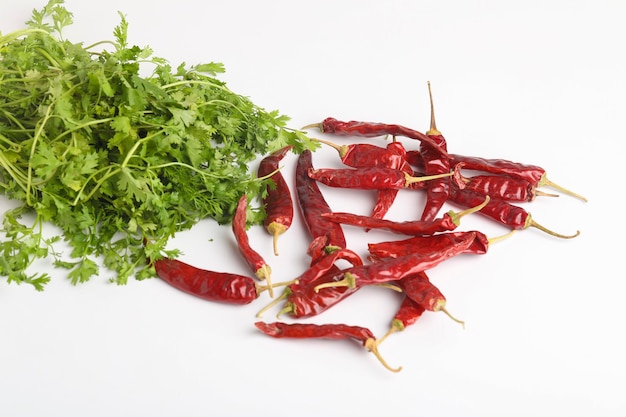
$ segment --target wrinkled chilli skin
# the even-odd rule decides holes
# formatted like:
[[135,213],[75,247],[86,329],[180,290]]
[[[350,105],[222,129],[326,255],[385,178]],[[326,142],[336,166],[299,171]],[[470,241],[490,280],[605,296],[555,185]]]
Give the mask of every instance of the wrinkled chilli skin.
[[265,210],[264,226],[266,230],[274,239],[273,245],[275,254],[278,255],[277,242],[278,236],[284,233],[291,226],[294,216],[294,205],[290,189],[284,177],[279,169],[279,164],[290,149],[294,148],[291,146],[286,146],[262,159],[257,170],[259,179],[271,175],[270,179],[275,183],[274,187],[267,187],[266,196],[261,200]]
[[296,172],[296,189],[299,206],[303,216],[304,222],[312,240],[321,237],[326,237],[326,246],[334,246],[342,248],[346,248],[346,240],[342,229],[340,225],[322,218],[321,214],[333,211],[328,204],[320,190],[316,181],[309,177],[308,173],[310,169],[313,169],[312,160],[312,152],[308,150],[300,154],[297,161]]
[[239,305],[248,304],[258,297],[257,287],[253,278],[236,274],[211,271],[198,268],[175,259],[164,258],[155,262],[157,276],[172,286],[184,292],[205,300]]

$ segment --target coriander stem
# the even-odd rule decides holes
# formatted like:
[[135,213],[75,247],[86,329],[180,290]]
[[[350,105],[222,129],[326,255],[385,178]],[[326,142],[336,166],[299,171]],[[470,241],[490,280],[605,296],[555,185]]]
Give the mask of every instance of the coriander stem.
[[129,161],[134,155],[137,150],[141,144],[152,138],[157,136],[163,132],[158,131],[157,132],[147,136],[141,139],[136,141],[132,148],[129,151],[122,162],[120,166],[121,169],[125,168],[127,165]]
[[113,166],[107,166],[91,174],[85,182],[77,194],[74,200],[71,205],[76,206],[79,200],[84,193],[87,184],[99,173],[103,171],[108,170],[108,172],[98,181],[94,187],[89,193],[85,199],[85,200],[89,200],[105,180],[118,173],[122,170],[119,167],[111,172]]
[[168,89],[173,87],[182,86],[186,86],[190,84],[196,84],[208,86],[213,87],[224,90],[224,91],[231,92],[229,89],[221,85],[207,81],[201,80],[181,80],[168,84],[162,85],[161,88],[164,89]]
[[85,50],[88,50],[93,48],[102,44],[109,44],[115,47],[117,47],[117,44],[111,41],[107,40],[103,40],[95,43],[88,46],[84,47]]
[[19,30],[10,33],[4,36],[0,36],[0,46],[11,42],[19,38],[19,37],[35,33],[40,33],[50,35],[48,31],[41,29],[31,28],[29,29]]
[[[4,153],[0,152],[0,166],[7,171],[20,188],[22,188],[26,192],[28,192],[28,187],[23,183],[28,180],[26,179],[21,171],[17,170],[15,166],[5,158]],[[3,188],[8,188],[8,185],[2,184]]]
[[29,163],[28,163],[26,191],[26,201],[27,205],[31,206],[31,197],[32,175],[33,168],[31,162],[34,156],[37,144],[45,125],[51,116],[52,104],[47,107],[45,114],[36,130],[34,135],[30,153]]
[[37,48],[36,50],[50,62],[54,67],[59,69],[63,69],[61,66],[48,52],[41,48]]
[[6,143],[11,148],[16,149],[16,147],[19,151],[20,145],[12,141],[4,135],[0,134],[0,141]]
[[94,120],[84,123],[75,126],[70,129],[64,130],[63,132],[53,139],[53,141],[57,141],[65,136],[74,132],[81,129],[95,125],[111,122],[115,119],[111,117],[110,118],[100,119]]
[[188,164],[174,161],[167,163],[158,165],[148,166],[146,167],[149,169],[159,169],[166,168],[172,166],[179,166],[187,168],[201,175],[209,177],[218,178],[224,178],[221,176],[219,176],[212,174],[206,172],[196,168]]
[[[10,120],[18,126],[21,130],[21,131],[25,131],[26,130],[19,120],[9,112],[3,109],[2,110],[2,111],[6,118]],[[2,135],[0,135],[3,139],[7,139]],[[24,101],[25,101],[29,98],[25,98]],[[19,148],[19,145],[15,145],[18,146]]]
[[197,107],[199,108],[213,104],[223,104],[231,107],[236,110],[245,118],[249,117],[243,111],[234,104],[227,101],[223,100],[214,99],[203,103],[198,105]]

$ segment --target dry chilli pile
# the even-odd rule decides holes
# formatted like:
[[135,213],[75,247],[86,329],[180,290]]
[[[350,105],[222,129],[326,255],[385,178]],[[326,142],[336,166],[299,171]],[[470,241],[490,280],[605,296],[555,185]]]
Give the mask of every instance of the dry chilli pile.
[[[291,148],[287,146],[267,156],[260,162],[258,175],[269,175],[272,181],[262,201],[266,211],[265,228],[274,238],[274,252],[278,238],[292,226],[295,207],[300,210],[310,239],[308,250],[310,264],[303,267],[302,273],[288,282],[272,283],[270,266],[249,241],[246,230],[246,213],[250,198],[241,195],[232,227],[242,257],[250,267],[250,276],[205,270],[175,259],[162,259],[155,262],[157,275],[176,288],[206,300],[236,304],[248,304],[257,299],[262,291],[269,291],[273,300],[258,311],[256,327],[266,335],[277,338],[319,338],[357,341],[376,356],[385,367],[394,372],[402,370],[388,364],[377,349],[385,338],[414,324],[426,311],[443,312],[459,323],[446,309],[446,297],[431,281],[427,273],[441,263],[462,254],[487,254],[490,245],[516,231],[534,227],[558,238],[569,239],[580,234],[563,235],[538,224],[520,204],[533,201],[536,196],[556,196],[538,189],[547,186],[585,201],[583,197],[549,181],[542,167],[500,159],[490,159],[449,153],[445,137],[436,129],[431,95],[431,128],[425,134],[401,125],[354,121],[344,122],[331,118],[305,128],[316,127],[337,137],[394,137],[386,146],[369,143],[338,144],[324,139],[316,139],[337,149],[344,168],[314,168],[312,151],[307,150],[297,155],[295,189],[293,193],[281,172],[276,170]],[[403,294],[387,333],[378,338],[366,327],[350,324],[300,322],[296,319],[317,316],[364,287],[372,285],[389,288]],[[374,191],[377,197],[370,215],[333,211],[318,185]],[[384,218],[400,190],[414,190],[425,193],[425,203],[421,215],[403,222]],[[368,243],[368,255],[364,258],[347,246],[344,230],[345,226],[386,230],[398,237],[385,241]],[[510,233],[490,238],[478,230],[461,231],[457,229],[463,217],[474,213],[479,214],[510,229]],[[260,320],[266,312],[280,305],[277,322]],[[445,203],[460,207],[460,211],[441,212]],[[289,321],[280,321],[285,314]]]
[[[255,301],[266,290],[273,300],[259,309],[256,327],[269,337],[353,339],[375,354],[387,369],[398,372],[379,355],[379,346],[386,337],[415,323],[427,311],[448,313],[444,296],[426,274],[438,265],[461,254],[485,254],[496,239],[476,230],[458,231],[463,216],[481,215],[514,231],[535,227],[560,239],[578,236],[558,234],[537,223],[520,204],[546,194],[538,189],[545,186],[581,199],[586,199],[549,181],[543,168],[529,164],[450,153],[444,136],[436,129],[431,97],[431,128],[425,133],[397,124],[327,119],[299,130],[286,128],[287,117],[266,111],[226,87],[215,75],[224,69],[218,63],[173,68],[163,59],[152,56],[152,50],[128,45],[126,19],[114,29],[114,40],[87,46],[64,39],[62,29],[73,22],[61,0],[50,0],[42,10],[35,10],[25,29],[0,36],[0,192],[20,204],[4,214],[0,247],[0,274],[10,282],[31,284],[41,291],[50,278],[46,272],[26,272],[36,259],[49,258],[56,267],[65,268],[72,283],[84,282],[101,273],[100,262],[115,275],[112,281],[123,285],[132,275],[138,279],[157,277],[180,290],[209,301],[243,305]],[[202,269],[178,260],[179,250],[165,248],[171,237],[208,217],[228,226],[251,273],[244,275]],[[352,324],[312,324],[296,320],[319,315],[365,286],[380,286],[403,294],[387,333],[377,338],[368,328]],[[276,255],[278,238],[290,228],[298,209],[308,231],[310,264],[303,265],[301,274],[287,282],[272,282],[272,269],[247,236],[250,225],[262,226],[273,236]],[[370,216],[332,210],[318,185],[375,191],[376,198]],[[386,218],[400,189],[425,193],[425,204],[420,214],[401,222]],[[388,230],[396,239],[369,243],[366,258],[347,246],[344,227]],[[345,168],[316,168],[313,163],[314,149],[326,145],[335,147]],[[377,143],[340,144],[324,139],[311,140],[303,131],[312,127],[337,138],[393,138]],[[296,159],[295,189],[291,190],[279,167],[290,157]],[[262,316],[275,306],[288,321],[261,322]],[[42,227],[49,222],[62,231],[58,236],[46,237]],[[55,246],[61,239],[70,248],[69,259]],[[446,202],[459,207],[459,211],[441,212]],[[150,64],[151,74],[143,77],[140,64]],[[249,172],[249,163],[261,159],[257,172]]]

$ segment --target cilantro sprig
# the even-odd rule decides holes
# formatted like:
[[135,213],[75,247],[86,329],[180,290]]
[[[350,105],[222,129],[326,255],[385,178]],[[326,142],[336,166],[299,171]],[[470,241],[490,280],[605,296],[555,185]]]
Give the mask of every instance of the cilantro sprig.
[[[87,46],[64,39],[62,30],[72,23],[74,17],[63,5],[63,0],[51,0],[40,10],[34,10],[24,29],[0,36],[0,192],[21,205],[6,212],[0,230],[5,236],[0,242],[0,274],[11,282],[31,284],[40,291],[50,279],[48,273],[28,273],[29,267],[38,259],[51,259],[54,266],[68,269],[68,277],[72,283],[84,282],[100,273],[100,265],[114,272],[113,282],[124,285],[131,276],[141,280],[155,275],[149,261],[165,256],[179,256],[179,250],[166,248],[168,241],[177,233],[190,228],[202,219],[211,218],[222,224],[230,223],[240,195],[258,196],[264,188],[264,180],[256,178],[249,168],[250,163],[260,156],[291,144],[296,153],[316,147],[303,132],[287,128],[288,118],[275,111],[268,112],[244,96],[234,93],[216,76],[225,71],[221,62],[188,66],[184,63],[175,68],[147,47],[129,46],[128,23],[123,13],[113,32],[113,39]],[[43,226],[48,222],[60,229],[59,236],[45,237]],[[250,222],[259,223],[265,215],[261,206],[251,213]],[[60,240],[71,249],[67,257],[55,249]],[[151,75],[143,76],[147,66]]]

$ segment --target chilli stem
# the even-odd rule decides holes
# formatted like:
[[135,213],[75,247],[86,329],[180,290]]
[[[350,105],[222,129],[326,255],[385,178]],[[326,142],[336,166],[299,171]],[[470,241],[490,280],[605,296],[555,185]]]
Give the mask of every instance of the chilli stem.
[[256,317],[260,318],[263,314],[281,301],[287,298],[290,293],[290,292],[287,288],[280,296],[275,298],[268,304],[267,305],[257,312]]
[[314,128],[316,128],[323,132],[323,130],[322,123],[313,123],[304,126],[300,128],[300,130],[304,130]]
[[447,177],[453,176],[455,172],[452,172],[427,176],[421,176],[417,177],[409,175],[405,171],[404,176],[405,174],[405,187],[407,187],[411,184],[418,182],[432,180]]
[[569,239],[574,238],[580,235],[580,231],[576,231],[576,233],[572,235],[564,235],[553,231],[543,226],[538,223],[529,215],[526,222],[525,228],[533,227],[538,229],[552,236],[565,239]]
[[434,306],[433,311],[437,312],[440,311],[444,313],[450,318],[454,321],[460,324],[465,328],[465,322],[454,317],[446,308],[446,301],[442,299],[436,302]]
[[338,287],[343,287],[354,288],[356,285],[356,277],[352,274],[347,271],[344,275],[343,279],[337,281],[320,284],[313,288],[316,293],[321,289],[325,288]]
[[436,125],[434,107],[430,81],[427,82],[430,102],[430,107],[431,111],[430,118],[430,128],[426,133],[426,135],[433,136],[440,136],[441,132],[437,130]]
[[399,320],[398,319],[394,319],[389,329],[382,337],[378,339],[377,344],[378,345],[379,345],[388,337],[392,334],[394,333],[403,331],[405,328],[404,324]]
[[369,351],[373,353],[383,366],[390,371],[396,373],[402,370],[402,366],[395,368],[391,367],[384,359],[378,350],[378,346],[379,342],[373,338],[369,338],[365,341],[364,345]]
[[542,186],[546,186],[557,190],[586,202],[589,201],[585,197],[561,186],[549,180],[545,174],[544,174],[540,180],[537,185],[538,187]]
[[451,218],[454,224],[459,225],[460,223],[460,219],[465,216],[471,214],[478,212],[488,204],[491,198],[487,195],[482,203],[477,206],[458,212],[451,211],[447,213]]
[[397,292],[402,293],[403,291],[401,287],[392,284],[386,283],[382,283],[378,284],[373,284],[376,286],[390,289]]
[[312,141],[315,141],[332,147],[336,150],[337,150],[341,158],[342,158],[347,154],[348,150],[348,146],[346,145],[339,145],[334,143],[330,141],[324,140],[323,139],[311,138]]
[[265,263],[262,267],[257,270],[255,274],[257,278],[261,280],[265,280],[266,282],[268,292],[271,298],[274,298],[273,285],[272,287],[271,278],[271,269],[269,265]]
[[517,230],[513,229],[507,233],[503,235],[497,236],[492,238],[488,238],[488,243],[490,247],[492,244],[500,241],[506,239],[515,233],[516,231]]
[[275,256],[279,256],[278,245],[278,237],[284,233],[288,228],[284,225],[273,220],[268,226],[267,231],[272,235],[273,241],[273,251]]

